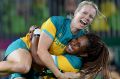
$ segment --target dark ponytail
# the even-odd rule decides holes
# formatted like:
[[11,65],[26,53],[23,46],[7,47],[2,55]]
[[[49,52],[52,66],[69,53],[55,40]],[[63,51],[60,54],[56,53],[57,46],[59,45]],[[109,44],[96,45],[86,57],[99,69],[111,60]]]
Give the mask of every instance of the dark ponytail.
[[98,73],[99,72],[101,71],[103,75],[104,78],[102,79],[109,79],[108,65],[109,53],[107,46],[106,47],[105,43],[102,42],[104,41],[101,41],[100,37],[92,33],[89,33],[85,35],[88,39],[88,45],[85,51],[83,52],[85,52],[89,55],[87,57],[83,57],[84,62],[84,66],[83,67],[82,72],[79,73],[82,73],[82,79],[84,79],[85,76],[89,75],[89,78],[86,78],[89,79],[90,77],[90,79],[92,78],[93,79]]

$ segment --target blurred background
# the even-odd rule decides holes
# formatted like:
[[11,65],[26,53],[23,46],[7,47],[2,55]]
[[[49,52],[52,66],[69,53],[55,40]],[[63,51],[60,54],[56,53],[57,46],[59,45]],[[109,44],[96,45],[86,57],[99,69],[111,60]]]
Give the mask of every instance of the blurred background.
[[[79,2],[84,1],[82,0],[0,0],[0,60],[2,60],[2,57],[5,50],[10,43],[20,37],[25,36],[26,32],[27,33],[30,26],[33,25],[41,26],[42,23],[51,16],[55,15],[59,15],[64,16],[71,19],[77,6]],[[95,32],[96,33],[101,36],[101,37],[108,46],[109,48],[110,53],[110,57],[111,63],[110,61],[111,66],[110,66],[112,73],[111,71],[111,75],[115,78],[112,79],[120,79],[120,38],[120,0],[90,0],[94,2],[98,5],[100,11],[102,12],[101,16],[98,16],[88,29]],[[103,77],[99,76],[95,79],[103,79],[101,78]],[[7,79],[7,77],[0,77],[0,79]]]

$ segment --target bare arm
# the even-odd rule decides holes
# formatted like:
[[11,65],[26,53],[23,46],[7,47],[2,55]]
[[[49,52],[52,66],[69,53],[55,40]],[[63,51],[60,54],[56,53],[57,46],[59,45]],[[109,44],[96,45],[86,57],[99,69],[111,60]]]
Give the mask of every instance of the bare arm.
[[[36,36],[37,35],[33,36],[32,41],[31,49],[31,53],[33,57],[34,63],[35,61],[34,65],[35,69],[41,71],[42,71],[42,69],[44,65],[42,61],[40,60],[36,52],[37,52],[38,40],[39,42],[39,36],[38,35]],[[69,73],[64,73],[64,77],[65,76],[73,78],[79,78],[80,75],[75,73],[73,73],[67,72]],[[41,66],[42,64],[42,68]],[[36,69],[36,67],[37,67],[37,68]]]
[[48,51],[48,50],[50,46],[53,41],[48,35],[43,32],[42,32],[39,40],[38,49],[37,53],[40,59],[44,64],[44,65],[50,69],[54,74],[56,77],[62,76],[60,75],[62,74],[55,65],[53,60],[49,52]]
[[32,56],[33,62],[32,66],[33,65],[35,65],[33,64],[40,66],[44,63],[41,63],[41,62],[38,55],[37,56],[37,51],[38,45],[40,34],[40,29],[36,26],[34,25],[30,27],[29,30],[30,37],[31,41],[31,45],[30,50]]
[[[31,43],[31,52],[33,59],[33,65],[34,69],[41,71],[43,67],[44,66],[45,66],[43,62],[42,62],[37,54],[38,43],[40,35],[39,37],[40,34],[38,29],[38,31],[36,30],[35,29]],[[78,79],[78,74],[72,73],[64,73],[64,76],[62,78],[65,76],[68,78],[68,77],[75,78],[77,77]],[[49,39],[50,39],[50,38],[49,37]],[[42,42],[43,42],[43,41],[42,40]],[[51,55],[50,54],[50,56],[51,56]],[[42,66],[42,67],[41,68],[41,66]],[[36,69],[36,67],[37,67],[37,68]],[[60,74],[61,76],[61,73]],[[64,79],[65,79],[66,78],[64,78]]]
[[33,60],[32,65],[32,66],[34,69],[35,70],[41,73],[43,70],[45,66],[44,65],[41,60],[40,61],[38,54],[37,56],[37,51],[38,45],[40,34],[34,34],[32,38],[30,50],[31,50],[32,60]]
[[39,39],[39,36],[37,35],[33,35],[31,43],[31,48],[30,46],[31,54],[33,59],[33,63],[40,64],[38,65],[43,65],[42,61],[40,61],[38,54],[37,56],[37,51]]

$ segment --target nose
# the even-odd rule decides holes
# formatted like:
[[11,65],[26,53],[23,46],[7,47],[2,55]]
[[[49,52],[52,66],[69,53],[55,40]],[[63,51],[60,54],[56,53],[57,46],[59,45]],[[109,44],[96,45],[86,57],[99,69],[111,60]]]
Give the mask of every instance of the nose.
[[90,19],[89,15],[86,15],[85,18],[88,23],[90,20]]
[[71,43],[74,47],[77,43],[77,41],[74,41]]

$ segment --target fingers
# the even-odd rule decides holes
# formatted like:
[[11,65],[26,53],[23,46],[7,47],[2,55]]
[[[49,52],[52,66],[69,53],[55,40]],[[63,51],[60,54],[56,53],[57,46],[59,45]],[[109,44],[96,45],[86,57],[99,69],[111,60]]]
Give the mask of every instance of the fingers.
[[32,25],[29,29],[29,33],[33,33],[33,31],[37,28],[39,27],[35,25]]
[[69,79],[79,79],[80,77],[80,73],[71,72],[67,72],[66,74],[65,72],[65,76]]

